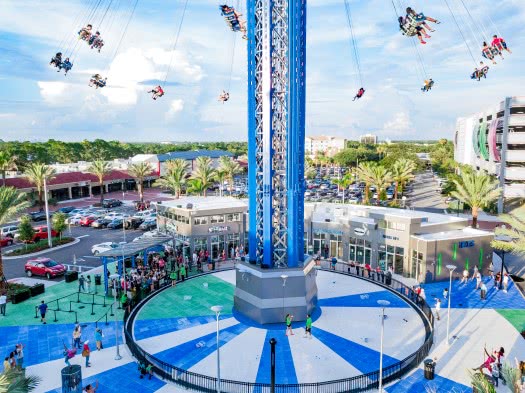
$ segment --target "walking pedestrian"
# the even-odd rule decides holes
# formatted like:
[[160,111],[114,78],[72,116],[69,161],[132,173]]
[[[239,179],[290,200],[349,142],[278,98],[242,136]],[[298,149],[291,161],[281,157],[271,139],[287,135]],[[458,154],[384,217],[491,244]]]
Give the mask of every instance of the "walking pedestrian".
[[181,280],[184,281],[186,276],[186,267],[183,262],[180,267],[180,272]]
[[17,364],[15,355],[15,351],[11,352],[10,351],[9,360],[10,366],[13,370],[17,368]]
[[6,356],[3,362],[3,371],[6,372],[10,370],[10,365],[8,356],[7,358]]
[[97,328],[95,332],[95,335],[96,347],[99,352],[102,348],[103,350],[102,338],[104,337],[103,334],[102,330],[99,328]]
[[73,346],[76,348],[81,349],[81,328],[79,324],[77,323],[74,328],[72,335],[73,339]]
[[509,281],[509,278],[508,273],[504,273],[503,280],[503,290],[506,294],[507,293]]
[[305,328],[305,333],[304,337],[306,338],[308,335],[309,339],[312,339],[311,329],[312,325],[312,320],[310,314],[307,315],[307,316]]
[[293,331],[292,326],[293,315],[289,314],[287,314],[285,319],[286,325],[286,335],[288,336],[290,332],[290,335],[294,335]]
[[148,373],[149,375],[148,379],[151,380],[153,375],[153,365],[150,363],[149,363],[146,368],[147,375]]
[[439,298],[437,299],[436,300],[435,311],[437,319],[438,320],[440,320],[441,301]]
[[460,283],[463,284],[468,282],[468,279],[469,273],[467,269],[464,269],[461,281]]
[[494,278],[494,267],[493,262],[491,262],[488,268],[489,274],[489,275],[491,279]]
[[82,351],[82,357],[86,358],[85,359],[85,363],[86,367],[90,367],[91,365],[89,361],[90,357],[90,351],[91,353],[89,346],[89,340],[86,340],[84,343]]
[[6,307],[7,299],[5,291],[0,294],[0,314],[3,314],[1,315],[6,316]]
[[79,283],[78,292],[84,292],[85,290],[84,282],[85,284],[85,278],[81,274],[79,278],[78,281]]
[[23,370],[24,354],[23,350],[24,346],[22,343],[20,343],[16,345],[16,361],[18,369],[21,371]]
[[445,288],[443,291],[443,297],[446,301],[448,298],[448,288]]
[[477,275],[479,271],[478,270],[477,266],[474,266],[473,273],[472,277],[471,278],[472,280],[477,279]]
[[480,288],[481,288],[481,292],[480,294],[481,300],[485,300],[486,298],[487,288],[484,282],[482,282]]
[[87,293],[91,293],[91,282],[92,282],[89,274],[88,274],[85,281],[86,285]]
[[481,285],[482,280],[481,276],[481,273],[478,271],[475,278],[476,278],[476,291]]
[[69,361],[71,359],[76,355],[77,349],[74,347],[70,349],[64,344],[64,352],[63,352],[65,364],[70,367],[71,367],[71,365]]
[[500,369],[496,366],[495,366],[493,367],[492,368],[492,377],[494,384],[495,387],[498,387],[498,383],[500,375],[499,370]]
[[44,324],[46,324],[46,312],[48,307],[44,300],[42,300],[40,305],[38,307],[41,317],[41,322]]

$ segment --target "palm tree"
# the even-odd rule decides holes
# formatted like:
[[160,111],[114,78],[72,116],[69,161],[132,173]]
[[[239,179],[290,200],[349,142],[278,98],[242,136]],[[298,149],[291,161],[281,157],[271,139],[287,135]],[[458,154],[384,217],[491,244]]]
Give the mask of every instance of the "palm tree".
[[6,371],[4,370],[0,375],[0,393],[27,393],[35,390],[41,378],[37,376],[26,376],[24,372],[17,369],[11,369]]
[[370,187],[373,183],[374,180],[373,175],[373,169],[377,164],[370,162],[365,162],[358,165],[356,172],[359,180],[365,182],[365,190],[364,203],[367,204],[369,203],[369,199]]
[[196,194],[200,196],[204,193],[205,193],[207,188],[205,187],[200,179],[193,178],[188,181],[188,185],[187,192],[189,194]]
[[43,198],[44,181],[48,181],[55,177],[56,173],[54,169],[45,164],[41,163],[30,163],[26,168],[25,175],[31,183],[35,185],[38,193],[39,203],[41,209],[43,205]]
[[216,176],[216,171],[213,167],[211,158],[202,156],[196,158],[196,167],[192,174],[192,179],[199,180],[203,189],[202,192],[203,196],[206,197],[206,193],[208,188],[213,182]]
[[128,173],[135,179],[137,185],[138,193],[139,191],[140,202],[143,202],[144,198],[143,191],[143,184],[146,177],[152,173],[152,169],[149,163],[145,162],[138,163],[129,165],[128,169]]
[[[219,159],[219,172],[224,172],[224,178],[228,181],[230,194],[233,190],[234,178],[236,174],[240,173],[242,169],[238,163],[233,158],[226,156],[221,156]],[[222,188],[222,181],[221,186]]]
[[315,178],[317,174],[316,168],[313,166],[312,161],[313,160],[306,160],[305,163],[305,168],[304,173],[307,179],[311,179],[309,180],[315,179]]
[[[13,187],[0,187],[0,225],[10,222],[16,215],[26,209],[30,204],[26,199],[25,195],[19,192]],[[3,263],[0,249],[0,287],[4,284],[4,280]]]
[[17,157],[15,156],[10,155],[5,151],[0,151],[0,171],[2,175],[3,186],[5,187],[6,183],[6,172],[9,171],[13,170],[17,170],[17,166],[16,163]]
[[[221,198],[223,195],[223,190],[224,182],[226,178],[227,174],[224,170],[218,169],[216,173],[216,180],[219,184],[219,192]],[[231,196],[231,192],[230,190],[230,194]]]
[[377,154],[378,152],[379,158],[384,158],[382,157],[386,156],[387,151],[388,151],[385,145],[378,145],[376,149]]
[[342,189],[343,195],[342,202],[344,205],[345,201],[345,192],[347,188],[351,185],[353,181],[350,173],[348,173],[340,179],[333,180],[333,184],[334,183],[338,185],[338,189]]
[[165,188],[170,189],[177,199],[180,197],[181,192],[182,188],[186,182],[188,173],[187,174],[188,165],[187,161],[183,159],[176,159],[174,160],[170,160],[166,162],[167,171],[165,175],[161,178],[157,180],[156,184],[160,186]]
[[416,168],[416,164],[412,160],[404,159],[398,159],[394,164],[392,168],[392,179],[396,184],[394,194],[394,200],[398,200],[398,192],[403,193],[404,185],[409,181],[414,180],[414,172]]
[[88,171],[96,176],[98,180],[100,188],[100,203],[103,204],[104,194],[104,177],[111,172],[111,166],[109,162],[101,160],[97,160],[92,163],[88,169]]
[[520,207],[515,209],[508,214],[504,214],[500,216],[500,220],[509,225],[509,228],[496,228],[495,234],[506,237],[510,240],[506,241],[502,240],[493,240],[491,245],[495,248],[507,252],[511,252],[522,257],[525,256],[525,204]]
[[392,175],[385,167],[380,165],[375,165],[377,166],[372,167],[372,184],[376,187],[377,197],[377,205],[378,205],[382,195],[385,190],[391,183],[392,179]]
[[455,180],[456,190],[451,193],[452,196],[471,207],[472,217],[472,228],[476,228],[479,210],[487,207],[499,197],[501,190],[498,186],[498,181],[481,171],[473,172],[468,172],[466,171],[461,174],[459,181]]

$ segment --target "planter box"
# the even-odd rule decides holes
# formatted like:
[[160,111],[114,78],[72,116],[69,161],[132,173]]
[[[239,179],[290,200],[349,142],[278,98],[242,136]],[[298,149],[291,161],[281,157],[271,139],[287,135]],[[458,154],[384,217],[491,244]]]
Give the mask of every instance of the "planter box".
[[72,282],[78,279],[78,272],[76,271],[69,271],[65,273],[65,282]]
[[13,304],[17,304],[24,301],[25,300],[29,299],[31,296],[31,291],[28,289],[23,289],[11,295],[11,303]]
[[30,292],[32,297],[36,296],[45,292],[45,285],[41,283],[42,284],[36,284],[30,288]]

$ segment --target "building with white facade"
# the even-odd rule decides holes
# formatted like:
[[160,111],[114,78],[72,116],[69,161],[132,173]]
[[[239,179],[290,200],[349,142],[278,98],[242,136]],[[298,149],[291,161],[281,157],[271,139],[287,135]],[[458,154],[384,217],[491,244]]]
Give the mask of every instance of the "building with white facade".
[[361,135],[359,138],[360,143],[367,144],[374,144],[374,145],[378,143],[378,139],[377,135],[369,134],[364,134],[366,135]]
[[508,97],[497,104],[485,110],[457,120],[454,142],[455,146],[454,155],[455,160],[462,164],[469,165],[476,169],[481,169],[500,178],[500,185],[504,190],[498,206],[499,212],[503,211],[503,198],[525,198],[525,96],[519,97]]
[[322,135],[320,136],[307,136],[305,139],[305,152],[307,156],[314,157],[319,153],[324,153],[328,156],[332,156],[336,154],[341,150],[345,149],[347,140],[346,139],[332,136],[326,136]]

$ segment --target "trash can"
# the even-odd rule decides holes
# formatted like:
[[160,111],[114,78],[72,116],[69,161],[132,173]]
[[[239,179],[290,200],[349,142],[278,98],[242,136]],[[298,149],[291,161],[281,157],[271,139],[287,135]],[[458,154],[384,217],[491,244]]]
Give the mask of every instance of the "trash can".
[[83,389],[82,384],[81,365],[72,365],[64,367],[61,371],[62,383],[62,393],[82,393]]
[[95,285],[101,285],[101,275],[99,274],[95,274]]
[[433,380],[434,379],[435,367],[435,362],[431,359],[426,359],[424,362],[424,375],[425,379],[429,380]]

